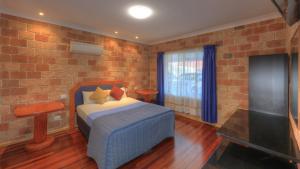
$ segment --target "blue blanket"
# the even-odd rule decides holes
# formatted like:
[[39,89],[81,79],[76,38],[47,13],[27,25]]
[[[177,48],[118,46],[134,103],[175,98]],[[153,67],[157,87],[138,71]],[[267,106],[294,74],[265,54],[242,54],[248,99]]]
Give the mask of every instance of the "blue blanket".
[[175,119],[174,112],[168,108],[152,104],[140,104],[139,106],[135,106],[129,109],[123,110],[112,114],[99,117],[93,120],[88,143],[88,156],[93,158],[101,169],[114,169],[144,153],[166,138],[174,136],[174,131]]

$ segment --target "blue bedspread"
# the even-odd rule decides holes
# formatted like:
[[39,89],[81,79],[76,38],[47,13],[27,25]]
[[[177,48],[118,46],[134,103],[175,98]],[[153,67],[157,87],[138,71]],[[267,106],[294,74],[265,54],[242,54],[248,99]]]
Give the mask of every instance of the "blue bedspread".
[[93,120],[88,143],[88,156],[94,159],[100,169],[114,169],[144,153],[166,138],[175,136],[174,135],[175,116],[173,111],[165,107],[152,104],[140,104],[140,105],[108,115],[97,118]]

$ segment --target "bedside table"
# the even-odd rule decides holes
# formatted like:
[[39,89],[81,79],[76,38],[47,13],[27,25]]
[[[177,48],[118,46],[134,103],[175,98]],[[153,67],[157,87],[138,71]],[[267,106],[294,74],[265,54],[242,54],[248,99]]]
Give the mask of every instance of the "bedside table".
[[136,93],[142,96],[145,102],[147,102],[151,103],[151,100],[152,96],[156,95],[157,93],[158,95],[158,91],[157,90],[149,89],[138,89],[140,90],[136,90]]
[[22,106],[20,106],[16,107],[14,112],[16,117],[24,117],[33,116],[34,118],[34,134],[33,141],[27,144],[25,148],[28,151],[33,151],[40,150],[51,145],[54,141],[54,137],[50,136],[47,136],[47,117],[48,113],[54,112],[56,111],[63,110],[64,108],[64,104],[60,102],[51,102],[47,103],[41,103]]

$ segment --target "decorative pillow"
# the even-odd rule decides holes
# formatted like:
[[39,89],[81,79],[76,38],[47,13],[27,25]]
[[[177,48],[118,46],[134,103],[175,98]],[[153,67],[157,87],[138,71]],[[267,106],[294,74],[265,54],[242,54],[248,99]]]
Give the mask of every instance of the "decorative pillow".
[[[121,100],[122,99],[127,97],[127,89],[124,87],[123,87],[120,89],[124,91],[124,95],[123,93]],[[111,96],[109,95],[107,100],[110,101],[114,101],[117,99],[115,99]],[[111,91],[112,90],[108,90],[110,94]]]
[[90,96],[95,92],[91,91],[82,91],[83,99],[83,103],[86,104],[96,104],[96,101],[91,99],[90,100]]
[[114,86],[113,86],[111,90],[110,95],[111,96],[115,99],[117,100],[121,100],[122,96],[123,96],[124,92],[121,88]]
[[109,97],[109,91],[101,89],[100,87],[97,87],[95,91],[95,93],[94,91],[90,97],[90,99],[94,100],[97,102],[95,103],[101,104],[105,103],[107,100],[108,95]]

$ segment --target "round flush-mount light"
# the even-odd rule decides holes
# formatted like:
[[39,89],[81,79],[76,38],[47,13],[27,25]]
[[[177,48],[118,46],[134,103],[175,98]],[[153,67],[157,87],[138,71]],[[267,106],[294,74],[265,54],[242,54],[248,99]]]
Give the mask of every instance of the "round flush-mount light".
[[37,13],[41,16],[44,16],[44,13],[42,12]]
[[135,5],[128,8],[128,14],[133,17],[137,19],[145,19],[151,16],[153,13],[152,9],[146,6],[140,5]]

